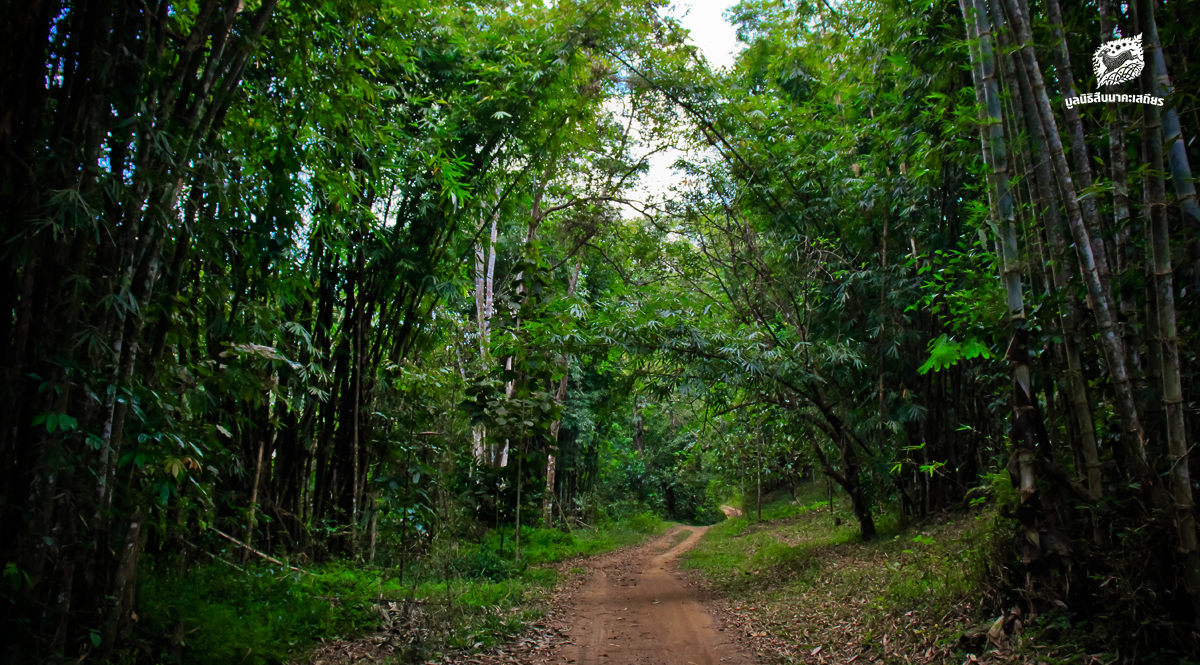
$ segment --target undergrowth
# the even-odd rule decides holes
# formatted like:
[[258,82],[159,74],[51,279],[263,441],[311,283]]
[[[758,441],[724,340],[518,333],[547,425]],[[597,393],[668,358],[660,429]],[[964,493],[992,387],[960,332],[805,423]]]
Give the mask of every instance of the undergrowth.
[[[895,513],[878,517],[879,539],[862,543],[847,497],[839,495],[831,512],[825,488],[815,483],[800,488],[795,497],[778,494],[765,498],[761,522],[755,519],[752,498],[745,506],[739,497],[728,497],[726,503],[743,506],[744,516],[713,526],[698,546],[684,556],[683,567],[695,570],[719,595],[730,618],[768,661],[784,663],[852,662],[894,665],[945,663],[1026,663],[1043,664],[1138,662],[1150,664],[1195,662],[1181,659],[1185,652],[1161,643],[1136,644],[1130,636],[1166,634],[1177,627],[1156,625],[1137,617],[1133,591],[1121,590],[1122,576],[1098,574],[1084,580],[1102,589],[1111,583],[1107,604],[1090,608],[1077,604],[1065,589],[1066,602],[1028,596],[1016,541],[1018,524],[1012,515],[1018,500],[1006,473],[988,475],[986,485],[975,491],[962,512],[937,516],[902,528]],[[1079,565],[1097,566],[1087,542],[1078,543]],[[1146,548],[1144,541],[1121,545]],[[1149,554],[1142,557],[1144,566],[1154,561]]]
[[142,571],[138,603],[139,616],[138,631],[144,645],[160,662],[207,663],[280,663],[308,648],[314,640],[335,638],[367,630],[372,625],[371,598],[382,586],[377,571],[363,570],[338,562],[312,569],[310,574],[298,573],[271,563],[250,561],[239,570],[225,564],[215,562],[196,566],[182,576],[157,567]]
[[343,561],[310,567],[303,574],[256,558],[243,564],[215,560],[196,565],[182,576],[168,566],[146,566],[140,571],[137,634],[143,655],[156,662],[207,665],[215,663],[270,664],[301,660],[318,640],[354,639],[381,625],[387,608],[416,601],[426,608],[422,623],[426,636],[396,660],[413,661],[447,652],[482,650],[519,633],[526,623],[543,615],[537,603],[557,582],[558,572],[548,564],[580,556],[597,554],[638,542],[665,529],[665,521],[643,513],[601,529],[568,531],[526,528],[521,531],[520,557],[514,559],[513,530],[489,532],[480,543],[452,542],[430,548],[419,562],[403,571]]
[[846,496],[837,497],[831,513],[825,487],[814,483],[801,487],[794,498],[789,495],[764,497],[761,523],[755,520],[753,498],[742,516],[712,527],[698,546],[684,556],[683,567],[696,570],[721,597],[732,620],[770,661],[786,663],[815,662],[820,658],[841,658],[842,662],[909,663],[962,662],[972,650],[981,658],[985,649],[960,637],[987,617],[995,596],[986,583],[986,567],[999,525],[994,510],[929,520],[901,530],[892,516],[879,519],[880,538],[863,544]]

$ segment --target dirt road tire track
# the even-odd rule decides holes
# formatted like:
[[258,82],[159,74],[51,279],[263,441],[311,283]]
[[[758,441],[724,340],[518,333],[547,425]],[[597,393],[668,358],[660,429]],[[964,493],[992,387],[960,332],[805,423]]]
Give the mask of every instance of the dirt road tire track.
[[[593,564],[587,581],[574,598],[574,609],[569,620],[571,643],[559,648],[551,662],[572,663],[583,665],[748,665],[753,662],[727,634],[718,630],[700,600],[696,589],[685,585],[675,573],[674,560],[698,542],[708,527],[676,527],[648,546],[634,551],[603,558]],[[683,541],[671,546],[681,531],[691,531]]]

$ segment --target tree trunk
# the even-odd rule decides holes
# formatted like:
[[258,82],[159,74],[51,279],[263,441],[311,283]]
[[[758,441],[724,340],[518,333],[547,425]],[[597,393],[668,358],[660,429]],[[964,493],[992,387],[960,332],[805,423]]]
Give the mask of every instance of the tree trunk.
[[[863,541],[871,541],[877,537],[877,530],[863,491],[861,480],[859,476],[860,470],[853,446],[847,440],[843,432],[833,441],[840,447],[845,467],[845,473],[840,473],[833,469],[815,437],[811,444],[826,476],[832,479],[845,490],[850,498],[853,511],[860,527],[860,535]],[[830,505],[831,514],[833,510],[833,494],[831,494]]]
[[[265,439],[260,437],[260,442],[258,448],[254,478],[249,505],[249,511],[245,536],[244,540],[248,547],[253,547],[254,542],[253,539],[255,527],[257,503],[262,467],[262,462]],[[245,563],[249,553],[243,549],[242,556],[242,563]]]
[[[1191,238],[1188,244],[1188,252],[1192,260],[1196,288],[1200,288],[1200,208],[1187,154],[1186,147],[1175,103],[1171,99],[1161,113],[1163,131],[1174,189],[1182,212],[1185,228],[1191,229]],[[1154,82],[1151,88],[1157,96],[1170,98],[1173,92],[1160,42],[1155,15],[1155,0],[1145,0],[1141,11],[1143,27],[1150,56]]]
[[1047,147],[1045,133],[1038,113],[1029,75],[1022,60],[1018,59],[1014,67],[1017,84],[1021,92],[1022,110],[1035,161],[1034,172],[1038,194],[1038,209],[1050,247],[1051,274],[1055,288],[1067,294],[1062,300],[1059,316],[1063,335],[1062,347],[1066,362],[1065,382],[1074,421],[1077,428],[1077,444],[1083,457],[1088,490],[1098,499],[1102,494],[1099,455],[1091,407],[1084,378],[1076,333],[1078,314],[1076,302],[1072,294],[1075,263],[1063,237],[1061,211],[1058,205],[1050,157]]
[[762,501],[762,460],[761,447],[762,441],[761,432],[757,434],[756,458],[757,456],[756,505],[756,521],[761,523]]
[[[486,248],[481,242],[476,249],[476,315],[478,327],[478,339],[480,355],[484,363],[489,362],[488,341],[489,325],[493,310],[493,283],[496,251],[498,215],[498,208],[491,219],[490,241]],[[495,450],[488,452],[486,444],[486,425],[478,424],[473,429],[473,452],[476,459],[494,466],[498,466]]]
[[514,562],[519,560],[520,542],[521,515],[522,473],[523,447],[518,444],[517,457],[516,480],[516,500],[515,523],[514,546]]
[[1163,505],[1164,496],[1145,460],[1144,435],[1134,400],[1126,367],[1124,344],[1116,329],[1111,306],[1111,285],[1107,271],[1102,271],[1093,252],[1093,242],[1085,225],[1074,183],[1038,63],[1033,48],[1029,17],[1016,0],[1005,0],[1019,44],[1019,52],[1024,61],[1048,145],[1053,165],[1058,178],[1067,212],[1067,221],[1073,237],[1087,287],[1114,390],[1116,405],[1122,428],[1120,442],[1123,454],[1131,470],[1149,489],[1157,505]]
[[[1162,385],[1166,419],[1168,458],[1172,465],[1169,472],[1174,502],[1174,522],[1177,530],[1187,589],[1196,613],[1200,617],[1200,548],[1198,548],[1184,416],[1170,246],[1163,168],[1161,115],[1157,106],[1147,103],[1143,107],[1149,161],[1147,181],[1150,216],[1149,228],[1159,332],[1162,345]],[[1142,16],[1145,29],[1152,29],[1152,2],[1147,2],[1148,7]]]
[[[1094,186],[1094,179],[1079,109],[1073,106],[1064,108],[1070,142],[1070,149],[1080,190],[1087,192]],[[1069,54],[1062,27],[1061,9],[1057,0],[1046,0],[1046,7],[1053,35],[1057,42],[1054,49],[1056,77],[1058,81],[1060,94],[1065,98],[1076,96]],[[1077,199],[1087,229],[1097,271],[1106,283],[1110,282],[1111,264],[1105,244],[1096,202],[1097,198],[1093,196],[1085,196]],[[1115,313],[1116,309],[1112,293],[1110,288],[1106,293],[1108,310]],[[1017,0],[1024,12],[1028,10],[1026,0]]]
[[639,410],[639,398],[636,394],[633,399],[633,404],[632,417],[635,430],[634,433],[634,441],[635,447],[639,455],[643,455],[643,422]]
[[[548,454],[547,459],[545,491],[543,499],[543,524],[545,528],[551,528],[556,479],[556,460],[553,448]],[[561,408],[565,399],[568,383],[568,373],[569,359],[565,355],[560,358],[560,365],[563,369],[564,373],[559,382],[556,393],[556,402]],[[581,267],[582,258],[576,264],[568,283],[567,298],[574,296]],[[561,425],[561,419],[557,419],[550,424],[550,438],[552,446],[557,447],[559,433]]]
[[372,513],[369,525],[368,542],[369,544],[367,561],[368,565],[372,564],[375,557],[377,540],[377,531],[378,509]]
[[[1142,339],[1138,316],[1139,307],[1133,277],[1140,262],[1131,235],[1131,220],[1125,124],[1120,105],[1116,103],[1109,103],[1106,110],[1113,193],[1113,227],[1115,231],[1116,254],[1113,258],[1120,282],[1119,312],[1130,374],[1135,396],[1144,395],[1144,372],[1140,351]],[[1110,0],[1100,0],[1098,6],[1101,25],[1101,43],[1113,40],[1114,21]],[[1138,405],[1145,421],[1144,407],[1139,401]],[[1116,92],[1115,86],[1109,89]]]
[[[986,0],[974,0],[974,12],[968,11],[964,18],[975,23],[971,35],[979,40],[980,74],[978,85],[982,86],[987,122],[981,132],[981,139],[989,144],[991,159],[988,185],[996,192],[991,214],[1001,236],[1003,276],[1012,335],[1008,351],[1014,390],[1012,438],[1020,471],[1019,490],[1023,504],[1031,500],[1035,491],[1034,482],[1035,440],[1033,395],[1027,348],[1028,342],[1021,275],[1021,268],[1011,187],[1012,174],[1009,168],[1004,136],[1000,94],[996,74],[996,65],[992,42],[992,31],[988,16]],[[1031,523],[1024,525],[1027,530],[1037,528]]]
[[364,264],[366,259],[360,251],[357,270],[358,277],[356,286],[359,292],[355,304],[355,319],[352,335],[352,366],[350,370],[353,377],[351,387],[353,394],[351,416],[351,504],[350,525],[351,529],[350,550],[351,555],[357,556],[359,541],[360,448],[360,428],[362,405],[362,373],[363,357],[362,348],[364,340],[363,321],[363,312],[366,304]]
[[119,557],[111,591],[111,599],[101,649],[105,657],[111,656],[116,642],[118,626],[122,618],[131,608],[127,603],[127,585],[132,579],[135,572],[143,515],[140,506],[131,516],[125,539]]

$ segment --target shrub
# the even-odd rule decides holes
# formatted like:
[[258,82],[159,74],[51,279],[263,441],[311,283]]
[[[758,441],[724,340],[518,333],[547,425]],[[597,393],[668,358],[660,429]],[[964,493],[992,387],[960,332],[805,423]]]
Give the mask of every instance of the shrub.
[[498,581],[507,579],[519,572],[519,568],[513,561],[502,558],[495,550],[488,548],[476,548],[462,553],[450,561],[450,570],[457,575],[469,579],[485,579],[493,581]]
[[347,567],[331,566],[325,575],[305,575],[273,565],[250,563],[243,573],[221,564],[200,565],[183,575],[161,568],[150,567],[142,571],[138,602],[140,633],[160,661],[205,664],[221,662],[262,663],[284,662],[307,650],[315,640],[336,638],[362,632],[374,623],[369,596],[379,588],[377,576],[372,571],[355,571]]

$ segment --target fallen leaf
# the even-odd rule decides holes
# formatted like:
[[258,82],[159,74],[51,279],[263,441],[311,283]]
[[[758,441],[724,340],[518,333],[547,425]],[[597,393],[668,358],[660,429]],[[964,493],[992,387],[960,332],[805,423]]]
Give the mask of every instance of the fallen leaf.
[[992,625],[987,634],[988,640],[994,644],[998,648],[1003,648],[1006,636],[1004,632],[1005,617],[1002,614]]

